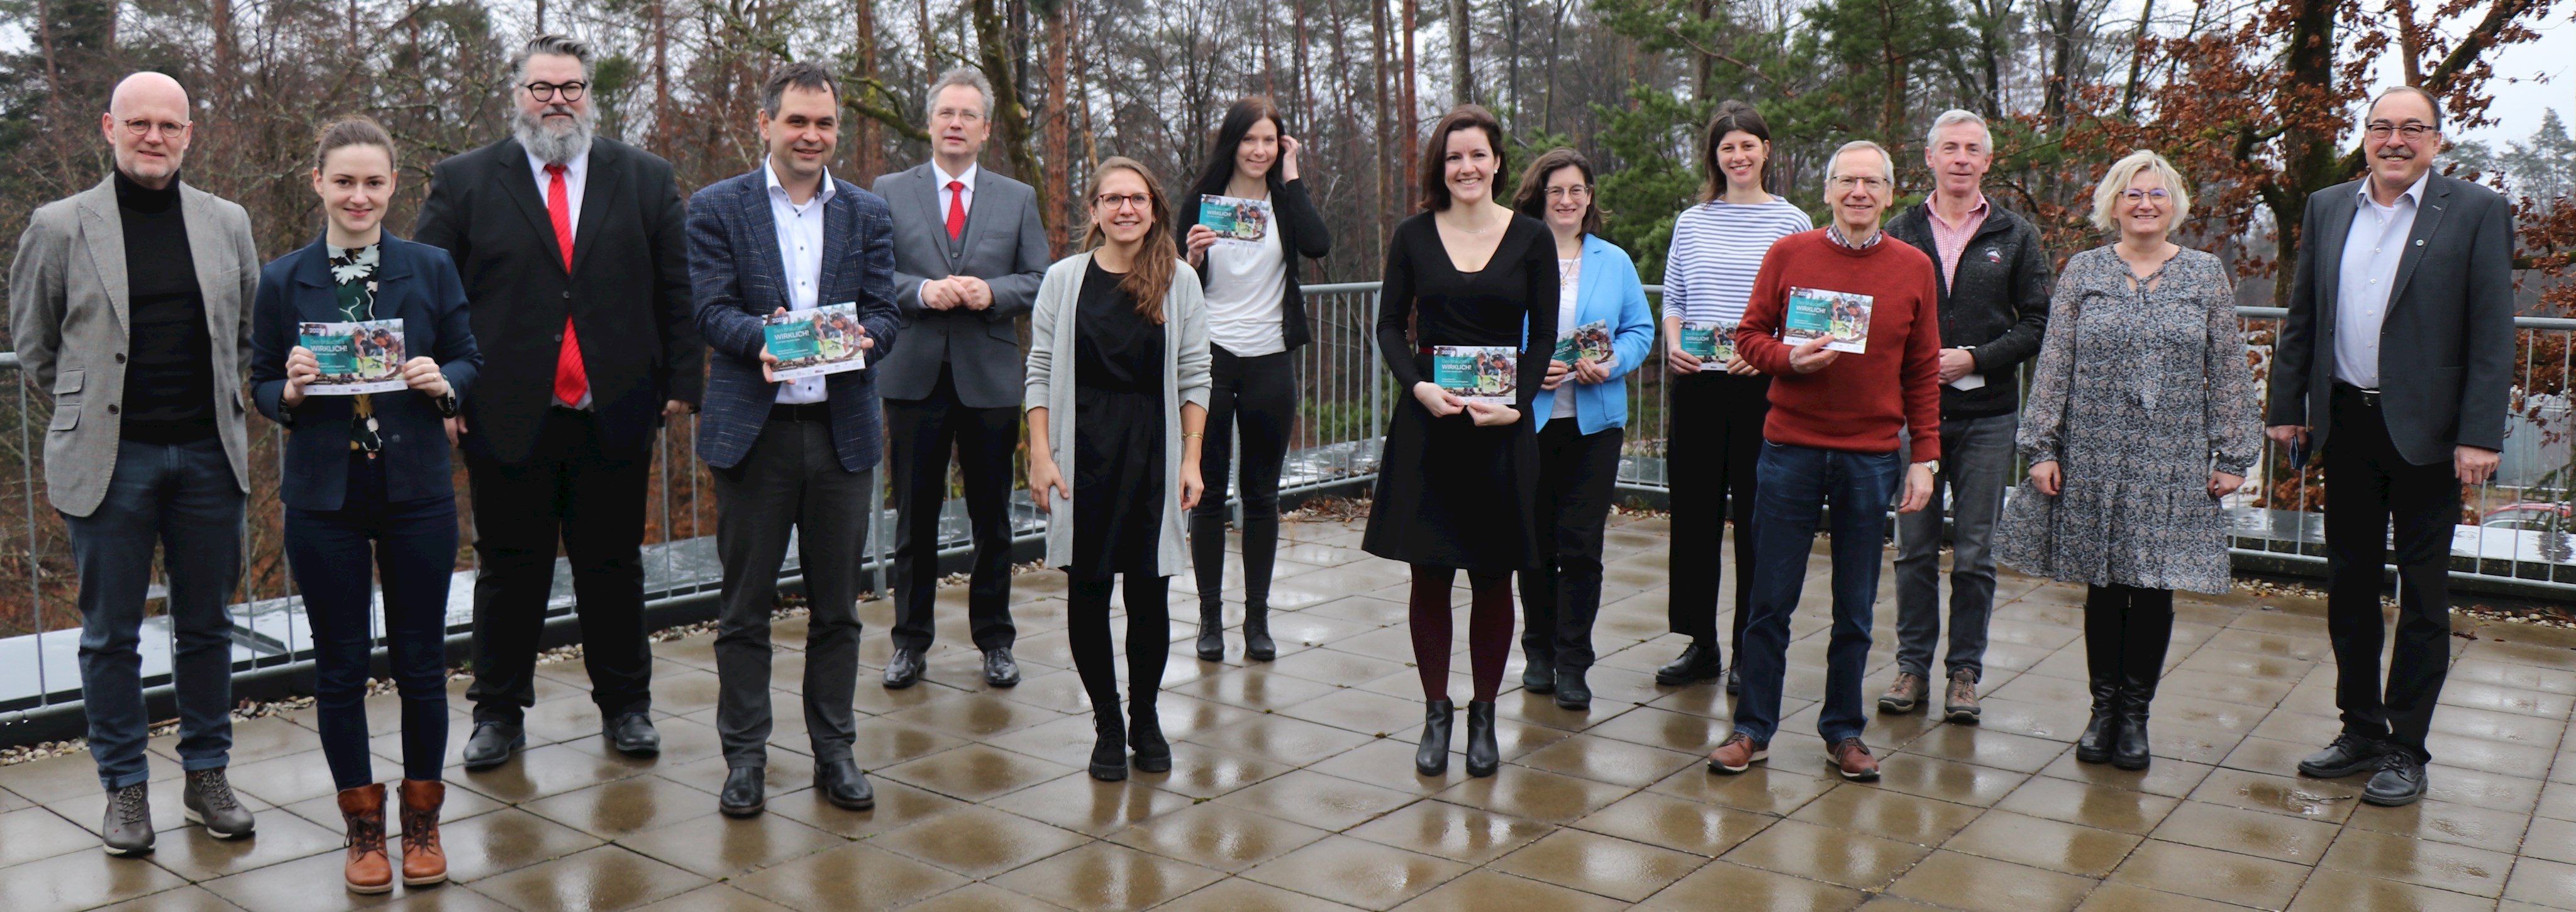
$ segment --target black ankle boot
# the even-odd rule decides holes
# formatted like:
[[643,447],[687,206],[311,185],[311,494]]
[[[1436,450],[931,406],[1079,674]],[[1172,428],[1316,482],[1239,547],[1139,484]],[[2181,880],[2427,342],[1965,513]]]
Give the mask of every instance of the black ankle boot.
[[2147,726],[2149,697],[2125,692],[2121,696],[2121,706],[2115,721],[2116,740],[2111,759],[2112,765],[2119,769],[2135,771],[2147,768],[2151,760],[2150,740]]
[[1499,765],[1499,753],[1495,730],[1495,703],[1488,701],[1471,701],[1467,711],[1468,728],[1466,754],[1466,768],[1470,776],[1489,777],[1495,774]]
[[1133,751],[1133,766],[1136,771],[1146,773],[1167,773],[1172,768],[1172,755],[1170,747],[1159,727],[1158,717],[1152,709],[1134,710],[1131,700],[1131,715],[1126,739]]
[[1449,758],[1449,745],[1455,710],[1454,702],[1447,699],[1426,701],[1426,721],[1416,756],[1416,771],[1423,776],[1439,777],[1445,774]]
[[1127,778],[1128,772],[1125,733],[1115,707],[1109,707],[1096,718],[1095,727],[1097,738],[1089,764],[1089,773],[1094,779],[1102,781],[1119,781]]
[[2091,676],[2091,715],[2077,742],[2075,756],[2079,762],[2091,764],[2105,763],[2111,760],[2117,738],[2117,718],[2121,693],[2116,680],[2097,672]]
[[1222,601],[1202,600],[1199,619],[1199,632],[1195,644],[1198,657],[1204,661],[1221,662],[1224,656],[1222,609]]
[[1246,648],[1245,653],[1246,660],[1266,662],[1276,658],[1276,646],[1267,626],[1267,605],[1254,602],[1247,602],[1242,630]]

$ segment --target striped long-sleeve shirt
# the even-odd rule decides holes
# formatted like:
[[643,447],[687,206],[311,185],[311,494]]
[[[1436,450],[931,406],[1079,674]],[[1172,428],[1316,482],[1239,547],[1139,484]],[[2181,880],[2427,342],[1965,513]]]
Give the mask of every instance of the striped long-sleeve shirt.
[[1741,321],[1764,256],[1778,238],[1814,229],[1809,215],[1784,199],[1776,198],[1767,203],[1746,205],[1714,201],[1696,205],[1680,213],[1674,228],[1664,271],[1663,317],[1697,323]]

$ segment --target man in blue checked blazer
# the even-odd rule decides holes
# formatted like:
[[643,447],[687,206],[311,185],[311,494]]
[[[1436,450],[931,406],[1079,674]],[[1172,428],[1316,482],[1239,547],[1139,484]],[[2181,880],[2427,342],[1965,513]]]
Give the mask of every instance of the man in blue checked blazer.
[[[802,693],[819,795],[852,811],[873,807],[872,789],[852,759],[860,629],[854,605],[883,432],[874,364],[892,351],[899,325],[893,283],[892,223],[884,200],[827,174],[840,127],[838,86],[827,68],[795,61],[774,67],[763,89],[759,124],[767,154],[760,169],[707,186],[691,199],[686,231],[699,330],[713,349],[696,450],[713,471],[719,510],[717,549],[724,570],[716,651],[721,685],[716,722],[729,771],[719,809],[738,818],[763,809],[765,745],[772,733],[770,615],[780,566],[794,530],[810,612]],[[857,344],[868,368],[778,382],[765,328],[767,316],[854,303],[857,326],[839,339]]]

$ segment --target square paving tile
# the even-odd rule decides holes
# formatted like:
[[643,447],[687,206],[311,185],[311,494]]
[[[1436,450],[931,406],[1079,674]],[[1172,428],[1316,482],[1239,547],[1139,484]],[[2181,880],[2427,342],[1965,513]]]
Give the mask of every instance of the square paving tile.
[[665,899],[643,907],[646,912],[785,912],[787,908],[727,885],[718,884],[703,887]]
[[[245,912],[238,907],[202,887],[192,885],[177,889],[136,898],[102,908],[101,912]],[[492,905],[493,912],[499,912],[502,908],[496,903]]]
[[1329,836],[1327,831],[1217,802],[1206,802],[1122,830],[1109,837],[1109,841],[1218,871],[1237,873]]
[[2290,912],[2345,912],[2351,910],[2406,909],[2421,912],[2473,912],[2487,909],[2490,898],[2450,892],[2335,870],[2320,870],[2311,876],[2290,907]]
[[2073,909],[2093,887],[2093,880],[1956,852],[1936,851],[1889,887],[1890,894],[1917,899],[1947,907],[1982,912],[2062,912]]
[[993,885],[1084,912],[1144,909],[1193,891],[1225,876],[1219,872],[1115,844],[1096,841],[995,878]]
[[1345,836],[1332,836],[1254,868],[1242,875],[1247,879],[1367,909],[1387,909],[1468,872],[1467,865]]
[[[1262,758],[1295,766],[1304,766],[1344,752],[1375,739],[1375,735],[1288,715],[1260,715],[1238,723],[1192,734],[1184,740],[1241,755]],[[1343,699],[1353,692],[1346,692],[1323,699]]]
[[1777,823],[1723,855],[1720,860],[1863,890],[1879,890],[1932,851],[1929,847],[1876,837],[1862,833],[1790,820]]
[[441,827],[441,840],[448,859],[451,880],[467,882],[572,854],[602,843],[595,837],[515,808],[498,811]]
[[1762,909],[1789,912],[1844,912],[1859,907],[1866,897],[1861,891],[1720,860],[1709,864],[1648,899],[1638,908],[1655,912],[1703,912],[1714,909]]
[[618,837],[619,845],[707,878],[728,878],[846,844],[846,839],[776,814],[763,814],[743,820],[719,815],[707,815],[655,829]]
[[1943,845],[1942,849],[2097,879],[2108,875],[2140,841],[2140,837],[2003,811],[1988,812]]
[[2151,834],[2154,839],[2267,858],[2308,866],[2314,866],[2332,845],[2340,829],[2333,824],[2321,821],[2188,800],[2176,808]]
[[2512,855],[2458,845],[2420,840],[2346,827],[2322,860],[2319,866],[2444,890],[2493,898],[2500,896],[2515,860]]
[[1158,908],[1175,912],[1347,912],[1355,907],[1239,877],[1220,881]]
[[1333,832],[1347,829],[1418,799],[1413,794],[1304,770],[1298,770],[1216,798],[1217,803],[1227,804]]
[[1492,870],[1632,902],[1643,900],[1705,864],[1706,858],[1629,840],[1567,828],[1546,836],[1486,867]]
[[1544,909],[1553,912],[1607,912],[1627,908],[1628,904],[1601,896],[1576,891],[1552,884],[1488,870],[1476,870],[1398,907],[1399,912],[1492,912],[1504,909]]
[[1939,845],[1975,819],[1980,812],[1973,807],[1888,792],[1863,786],[1836,789],[1790,815],[1789,819],[1926,846]]
[[2306,866],[2151,839],[2140,846],[2112,875],[2111,881],[2273,910],[2284,909],[2310,872]]
[[882,776],[964,801],[982,801],[1073,772],[1075,768],[976,744],[972,744],[909,762],[882,771]]
[[970,807],[875,837],[866,843],[977,879],[986,878],[1077,847],[1092,841],[1083,835],[986,808]]
[[1509,853],[1553,830],[1550,825],[1437,800],[1416,802],[1348,831],[1347,835],[1468,864],[1482,864]]
[[1507,765],[1494,776],[1469,779],[1437,795],[1440,800],[1545,823],[1565,824],[1586,816],[1634,792],[1633,788]]
[[1191,807],[1193,799],[1179,793],[1153,787],[1133,777],[1119,782],[1102,782],[1091,778],[1087,773],[1076,773],[993,799],[986,806],[1095,837],[1105,836],[1135,824]]
[[1709,857],[1719,856],[1774,823],[1776,818],[1683,799],[1649,791],[1636,793],[1576,822],[1572,827]]
[[8,869],[6,877],[0,877],[0,901],[14,912],[67,912],[112,904],[188,885],[186,880],[152,863],[137,858],[113,858],[96,849],[94,843],[79,851],[61,854]]
[[771,867],[729,882],[736,888],[800,912],[874,912],[898,908],[966,884],[968,879],[865,843],[858,843]]
[[610,844],[478,882],[472,891],[489,895],[519,909],[582,910],[589,912],[622,912],[708,885],[708,879]]

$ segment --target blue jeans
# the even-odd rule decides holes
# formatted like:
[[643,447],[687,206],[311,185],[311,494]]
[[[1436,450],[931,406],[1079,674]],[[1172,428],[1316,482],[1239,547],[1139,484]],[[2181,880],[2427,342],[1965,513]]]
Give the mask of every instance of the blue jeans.
[[183,444],[121,443],[105,497],[88,517],[65,516],[80,582],[77,600],[83,620],[79,657],[89,744],[104,788],[112,791],[146,782],[150,776],[145,751],[149,723],[141,680],[140,632],[155,545],[162,546],[174,646],[171,670],[182,735],[177,748],[185,771],[226,767],[231,740],[231,620],[226,610],[240,577],[245,498],[219,439]]
[[1855,453],[1765,442],[1758,460],[1752,609],[1738,663],[1742,671],[1740,699],[1734,712],[1734,729],[1766,744],[1778,729],[1791,612],[1798,604],[1821,509],[1831,504],[1833,623],[1828,650],[1826,699],[1819,721],[1819,734],[1830,744],[1860,734],[1866,722],[1862,687],[1887,524],[1884,517],[1904,468],[1900,453]]
[[365,707],[373,644],[371,583],[381,582],[388,667],[400,693],[404,779],[438,782],[448,734],[448,693],[445,680],[446,612],[460,535],[454,498],[447,496],[388,503],[385,461],[352,454],[343,509],[323,512],[286,507],[283,522],[285,552],[312,631],[318,725],[325,756],[338,789],[345,790],[374,782]]
[[1953,543],[1948,648],[1944,673],[1952,676],[1963,670],[1980,680],[1996,586],[1993,539],[2014,462],[2018,415],[1945,419],[1940,430],[1942,471],[1935,476],[1932,497],[1925,510],[1897,517],[1897,669],[1927,678],[1936,643],[1941,636],[1939,547],[1943,535],[1943,494],[1947,491]]

